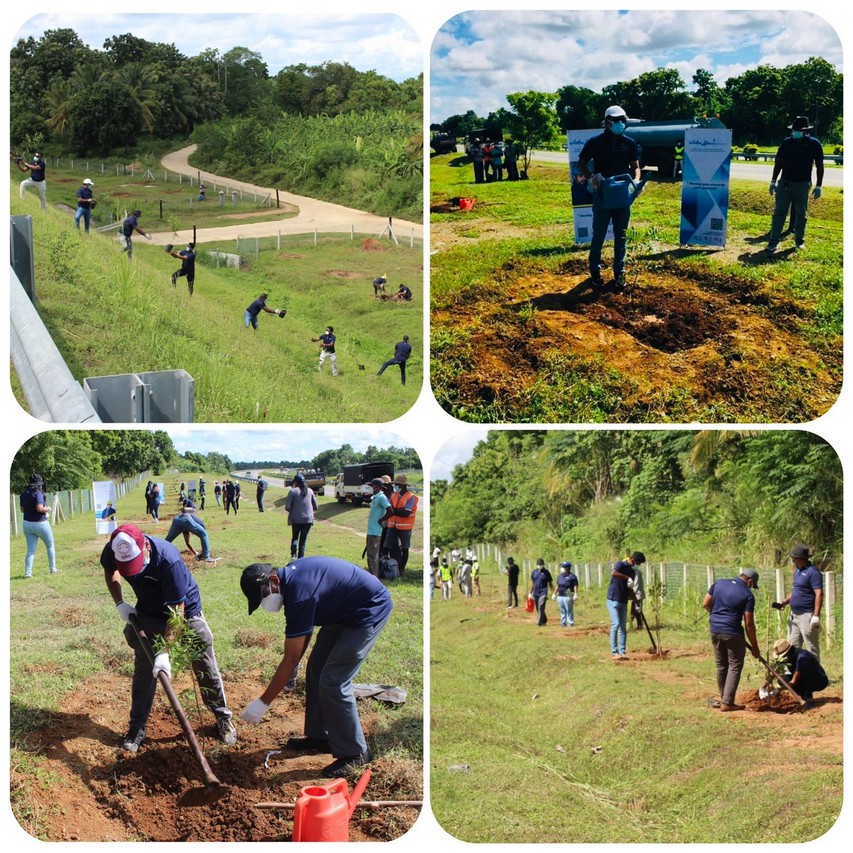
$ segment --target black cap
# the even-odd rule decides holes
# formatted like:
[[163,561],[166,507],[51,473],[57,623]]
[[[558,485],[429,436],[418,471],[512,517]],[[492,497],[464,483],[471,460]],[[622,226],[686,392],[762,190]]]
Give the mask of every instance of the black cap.
[[807,560],[810,559],[810,552],[808,546],[802,543],[799,543],[793,546],[789,554],[790,558]]
[[273,570],[273,566],[268,563],[253,563],[243,570],[240,580],[241,589],[248,600],[248,611],[250,615],[259,607],[263,597],[261,589],[261,585],[266,582]]

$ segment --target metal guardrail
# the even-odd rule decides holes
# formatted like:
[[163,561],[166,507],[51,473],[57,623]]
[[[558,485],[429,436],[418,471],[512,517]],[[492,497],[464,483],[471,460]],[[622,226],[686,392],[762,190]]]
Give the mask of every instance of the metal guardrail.
[[65,423],[102,423],[101,419],[87,398],[81,386],[74,378],[14,270],[10,268],[10,348],[12,360],[32,416],[48,422]]

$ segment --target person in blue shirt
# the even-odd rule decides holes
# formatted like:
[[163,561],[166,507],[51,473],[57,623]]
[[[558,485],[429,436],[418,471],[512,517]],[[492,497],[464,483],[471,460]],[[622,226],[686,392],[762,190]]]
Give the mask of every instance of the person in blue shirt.
[[281,317],[286,315],[286,309],[274,309],[267,307],[266,302],[268,298],[268,293],[261,293],[257,299],[255,300],[246,308],[244,316],[244,322],[246,329],[251,325],[255,331],[258,327],[258,316],[261,311],[277,315]]
[[607,592],[607,604],[611,622],[610,638],[611,654],[614,660],[626,660],[628,601],[632,599],[636,573],[634,567],[644,564],[646,559],[642,552],[635,551],[626,560],[615,563],[611,574],[611,578]]
[[773,608],[780,610],[789,604],[791,611],[788,622],[788,641],[797,648],[805,648],[819,660],[820,656],[819,643],[820,617],[823,601],[823,577],[821,571],[812,563],[809,548],[802,542],[792,548],[789,554],[794,570],[792,592],[780,602],[773,602]]
[[38,152],[34,152],[32,162],[27,162],[22,158],[15,160],[20,171],[30,171],[30,176],[20,183],[20,197],[23,199],[25,190],[29,187],[36,189],[39,195],[41,207],[43,211],[47,211],[46,196],[46,184],[45,171],[46,165],[42,155]]
[[604,283],[601,273],[601,253],[609,225],[612,221],[614,237],[614,286],[619,289],[626,287],[625,266],[627,245],[626,235],[630,219],[630,205],[614,209],[607,209],[602,201],[601,186],[605,179],[627,173],[637,182],[640,178],[639,156],[640,148],[637,142],[625,133],[627,125],[627,115],[621,107],[614,105],[607,108],[604,119],[605,127],[604,132],[591,138],[584,144],[577,163],[583,177],[592,191],[593,224],[589,255],[590,278],[594,287],[602,287]]
[[797,694],[801,696],[806,702],[811,703],[815,692],[823,690],[829,685],[829,679],[818,658],[805,649],[799,649],[791,644],[787,639],[780,639],[774,645],[774,661],[777,668],[783,667],[787,670],[789,682]]
[[93,203],[93,183],[91,179],[85,178],[77,193],[77,209],[75,215],[75,225],[79,231],[81,217],[84,222],[84,229],[86,234],[90,232],[91,210]]
[[[227,746],[236,743],[237,734],[227,702],[213,646],[213,636],[204,616],[199,588],[176,548],[165,540],[144,535],[136,525],[124,524],[115,529],[103,549],[100,560],[108,590],[125,625],[124,635],[135,656],[129,727],[121,746],[127,752],[137,752],[145,736],[145,728],[153,704],[159,671],[172,676],[168,650],[157,652],[153,666],[130,621],[130,615],[135,614],[141,629],[151,641],[159,635],[168,642],[175,637],[169,623],[170,610],[180,613],[186,621],[187,628],[196,635],[202,652],[191,665],[204,702],[215,716],[219,740]],[[123,582],[127,583],[138,597],[134,607],[123,600]]]
[[327,778],[348,776],[372,760],[358,715],[352,682],[389,619],[393,607],[390,593],[378,578],[353,563],[327,556],[312,556],[292,561],[281,569],[262,563],[255,563],[244,569],[240,582],[251,615],[259,606],[270,613],[285,612],[285,641],[283,658],[265,691],[242,711],[241,718],[250,724],[259,724],[275,698],[279,695],[306,652],[315,628],[319,628],[307,665],[304,737],[290,737],[285,745],[288,749],[329,753],[336,759],[320,772]]
[[[165,537],[165,541],[171,543],[182,533],[186,545],[195,558],[209,562],[216,562],[211,553],[209,535],[205,524],[196,514],[197,509],[193,501],[189,498],[184,498],[181,502],[181,510],[172,520],[169,531]],[[197,536],[200,540],[202,550],[200,555],[193,547],[190,540],[190,534]]]
[[556,596],[560,612],[561,626],[574,626],[574,602],[577,598],[578,578],[572,571],[572,562],[565,561],[560,564],[561,571],[557,578],[556,584],[557,588]]
[[410,357],[412,352],[412,347],[409,343],[409,337],[405,334],[400,342],[395,343],[395,349],[393,358],[383,363],[376,375],[382,375],[386,368],[392,365],[396,364],[400,366],[401,376],[401,384],[406,385],[406,363]]
[[719,700],[712,700],[708,703],[724,712],[743,710],[745,706],[736,704],[736,695],[746,654],[746,643],[744,629],[749,641],[752,657],[759,658],[759,649],[754,619],[755,601],[752,590],[758,590],[759,574],[755,569],[744,569],[737,577],[716,581],[710,588],[701,605],[710,613],[709,625],[715,660]]
[[120,230],[120,238],[122,245],[122,252],[126,252],[129,260],[132,258],[132,236],[134,232],[139,233],[147,239],[151,241],[151,235],[146,232],[139,226],[138,221],[142,214],[140,209],[135,209],[132,213],[125,218],[122,222]]
[[339,375],[335,350],[336,338],[333,327],[328,325],[322,335],[317,338],[311,338],[312,342],[319,343],[320,354],[319,358],[318,371],[322,371],[323,364],[326,360],[330,360],[333,376]]
[[31,578],[34,560],[39,540],[46,546],[50,573],[58,572],[56,564],[56,552],[53,534],[49,519],[51,508],[46,501],[44,480],[40,474],[34,473],[30,478],[27,488],[20,496],[20,506],[23,517],[23,528],[27,545],[25,561],[25,578]]
[[380,569],[381,544],[386,522],[393,514],[391,503],[384,493],[382,479],[375,478],[369,482],[373,492],[370,504],[366,535],[366,545],[365,550],[369,571],[378,578]]
[[545,611],[549,592],[553,592],[553,577],[546,567],[543,558],[537,559],[536,567],[531,575],[531,583],[530,594],[534,601],[537,615],[537,625],[542,626],[547,625],[547,617]]
[[195,251],[195,243],[189,242],[186,248],[177,252],[173,251],[169,253],[171,256],[181,260],[182,264],[181,268],[173,273],[171,277],[172,286],[176,287],[177,278],[186,276],[189,295],[192,296],[194,289],[195,267],[196,254]]
[[411,301],[413,297],[413,292],[406,284],[400,284],[398,289],[392,297],[392,301]]

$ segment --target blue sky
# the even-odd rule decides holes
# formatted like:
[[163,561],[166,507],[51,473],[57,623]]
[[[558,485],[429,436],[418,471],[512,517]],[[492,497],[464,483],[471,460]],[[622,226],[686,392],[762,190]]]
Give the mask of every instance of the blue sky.
[[38,14],[24,23],[11,42],[28,36],[39,37],[48,29],[72,28],[90,48],[101,49],[107,37],[130,32],[149,41],[172,43],[187,56],[197,55],[206,48],[213,47],[223,52],[235,46],[243,46],[260,53],[272,76],[283,67],[303,62],[309,65],[319,64],[328,60],[346,62],[361,71],[374,70],[397,81],[416,76],[423,70],[423,47],[414,29],[399,16],[386,14],[337,13],[333,15],[288,13],[284,14],[116,14],[68,13]]
[[380,447],[412,447],[412,442],[389,430],[371,428],[345,427],[320,428],[316,427],[244,428],[207,428],[170,426],[164,429],[170,436],[177,450],[182,453],[189,451],[205,454],[212,452],[218,452],[228,456],[232,461],[273,460],[292,460],[311,459],[323,450],[336,449],[348,443],[358,452],[363,452],[370,444]]
[[473,11],[454,16],[442,27],[432,43],[430,61],[431,123],[471,109],[483,117],[496,108],[507,107],[506,93],[531,90],[552,91],[569,84],[600,91],[604,86],[662,67],[676,68],[690,90],[692,74],[700,67],[713,73],[719,85],[748,69],[764,63],[779,67],[820,55],[841,71],[842,53],[839,35],[822,17],[805,12],[716,10],[706,11]]

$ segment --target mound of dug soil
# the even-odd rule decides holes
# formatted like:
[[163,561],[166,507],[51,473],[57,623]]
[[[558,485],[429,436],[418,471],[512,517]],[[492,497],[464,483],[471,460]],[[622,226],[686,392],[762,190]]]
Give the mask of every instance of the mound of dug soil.
[[[239,739],[234,747],[222,747],[216,739],[213,718],[209,712],[191,713],[191,692],[180,695],[212,770],[229,791],[213,805],[180,809],[175,802],[183,792],[203,785],[202,775],[165,697],[158,693],[143,744],[135,756],[119,750],[119,742],[127,727],[130,678],[117,675],[98,675],[68,697],[48,725],[27,735],[28,751],[37,756],[48,784],[37,786],[12,769],[12,792],[22,794],[29,812],[37,815],[42,839],[54,841],[289,841],[292,833],[292,810],[260,810],[254,805],[263,802],[295,802],[304,786],[328,783],[318,773],[332,758],[327,755],[268,754],[281,748],[287,737],[302,733],[303,696],[280,696],[260,726],[250,727],[235,719]],[[371,811],[357,809],[350,823],[350,841],[386,841],[400,836],[414,823],[419,811],[411,806]],[[422,799],[422,779],[406,778],[395,759],[378,757],[371,766],[372,776],[363,799]],[[238,711],[257,696],[261,679],[256,673],[227,684],[229,705]],[[360,702],[361,719],[369,741],[377,718]]]

